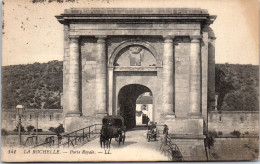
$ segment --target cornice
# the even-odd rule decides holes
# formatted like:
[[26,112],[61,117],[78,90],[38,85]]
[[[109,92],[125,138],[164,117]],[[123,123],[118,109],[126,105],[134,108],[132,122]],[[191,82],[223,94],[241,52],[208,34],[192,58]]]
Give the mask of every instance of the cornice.
[[190,8],[192,9],[184,8],[186,9],[178,8],[168,8],[164,9],[160,8],[153,8],[155,9],[147,8],[141,9],[137,8],[125,9],[112,9],[106,8],[86,9],[69,9],[64,11],[66,12],[56,17],[60,23],[64,24],[68,24],[71,22],[105,22],[128,23],[135,23],[168,22],[197,22],[205,24],[209,24],[213,23],[216,17],[208,14],[207,10],[200,9],[196,9]]

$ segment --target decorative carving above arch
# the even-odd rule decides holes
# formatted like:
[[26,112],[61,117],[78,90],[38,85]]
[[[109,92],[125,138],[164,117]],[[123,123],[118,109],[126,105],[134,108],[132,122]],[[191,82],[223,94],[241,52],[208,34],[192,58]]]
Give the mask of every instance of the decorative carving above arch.
[[149,44],[149,42],[141,40],[128,40],[123,42],[118,46],[115,48],[110,57],[108,61],[108,65],[109,67],[113,67],[115,63],[119,56],[117,55],[121,55],[120,52],[124,49],[128,47],[130,47],[129,50],[133,55],[141,53],[145,50],[142,49],[145,49],[151,53],[154,57],[156,61],[156,67],[161,67],[162,65],[162,60],[160,56],[154,47]]

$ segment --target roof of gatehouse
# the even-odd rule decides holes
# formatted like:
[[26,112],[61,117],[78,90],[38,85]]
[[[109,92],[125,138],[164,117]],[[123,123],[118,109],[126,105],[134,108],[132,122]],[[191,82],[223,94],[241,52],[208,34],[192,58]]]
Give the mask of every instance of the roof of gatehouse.
[[208,14],[208,10],[197,8],[70,8],[72,9],[67,9],[65,10],[65,14],[92,14],[90,15],[97,14],[137,14],[135,15],[144,14]]
[[59,22],[64,23],[72,21],[74,22],[77,21],[107,21],[105,20],[112,21],[110,20],[118,21],[131,20],[135,21],[137,20],[141,22],[143,21],[147,22],[156,21],[192,21],[201,22],[207,24],[212,24],[216,17],[215,15],[209,15],[208,10],[197,8],[72,8],[70,9],[65,9],[64,13],[60,15],[56,16]]

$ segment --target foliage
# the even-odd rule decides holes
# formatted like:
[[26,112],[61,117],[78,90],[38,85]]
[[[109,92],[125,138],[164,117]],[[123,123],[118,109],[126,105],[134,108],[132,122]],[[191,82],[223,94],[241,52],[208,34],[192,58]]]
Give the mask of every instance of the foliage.
[[215,138],[218,137],[218,133],[215,131],[208,131],[207,136],[206,134],[206,139],[208,147],[210,148],[214,146]]
[[239,138],[241,134],[240,131],[238,131],[234,130],[234,131],[230,133],[230,134],[235,136]]
[[223,135],[223,132],[218,132],[218,135]]
[[7,136],[8,134],[7,130],[5,129],[1,129],[1,135],[3,136]]
[[233,111],[258,111],[259,107],[259,92],[258,94],[259,86],[259,66],[251,65],[226,64],[216,64],[216,86],[215,88],[218,95],[218,101],[217,108],[218,110]]
[[218,137],[218,133],[215,131],[208,131],[208,135],[207,133],[208,137],[213,137],[214,138]]
[[30,125],[26,127],[27,131],[28,133],[29,131],[29,133],[33,131],[34,128],[35,130],[35,127],[31,125]]
[[58,136],[62,133],[64,133],[64,129],[63,124],[60,124],[58,127],[54,128],[55,127],[50,127],[48,130],[57,134]]
[[56,131],[55,130],[55,128],[53,127],[49,127],[49,129],[48,130],[52,132]]
[[218,95],[218,101],[217,99],[218,104],[217,105],[217,109],[220,109],[223,103],[225,95],[231,91],[234,90],[234,86],[232,84],[232,79],[228,78],[228,77],[224,72],[224,71],[220,69],[217,67],[216,66],[215,73],[215,82],[216,86],[215,87],[215,91]]
[[20,65],[2,66],[2,108],[8,109],[13,108],[18,104],[23,104],[26,108],[57,109],[61,108],[60,103],[60,94],[62,91],[62,62],[58,61],[53,61],[46,63],[37,63],[25,65]]
[[[23,125],[21,125],[21,132],[25,132],[25,129]],[[19,128],[18,124],[14,130],[16,132],[18,132],[18,126]]]

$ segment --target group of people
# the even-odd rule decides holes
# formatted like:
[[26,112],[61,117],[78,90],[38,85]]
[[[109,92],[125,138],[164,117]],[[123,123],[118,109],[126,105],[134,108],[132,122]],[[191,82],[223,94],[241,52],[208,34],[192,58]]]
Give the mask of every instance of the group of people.
[[[149,121],[148,126],[148,130],[150,131],[152,135],[157,135],[158,133],[157,126],[156,128],[157,122],[155,122]],[[167,142],[168,131],[169,129],[167,125],[165,124],[164,123],[163,136],[163,143],[166,144]]]
[[157,122],[155,122],[149,121],[148,126],[148,130],[150,130],[152,134],[157,134],[157,126],[156,128]]

